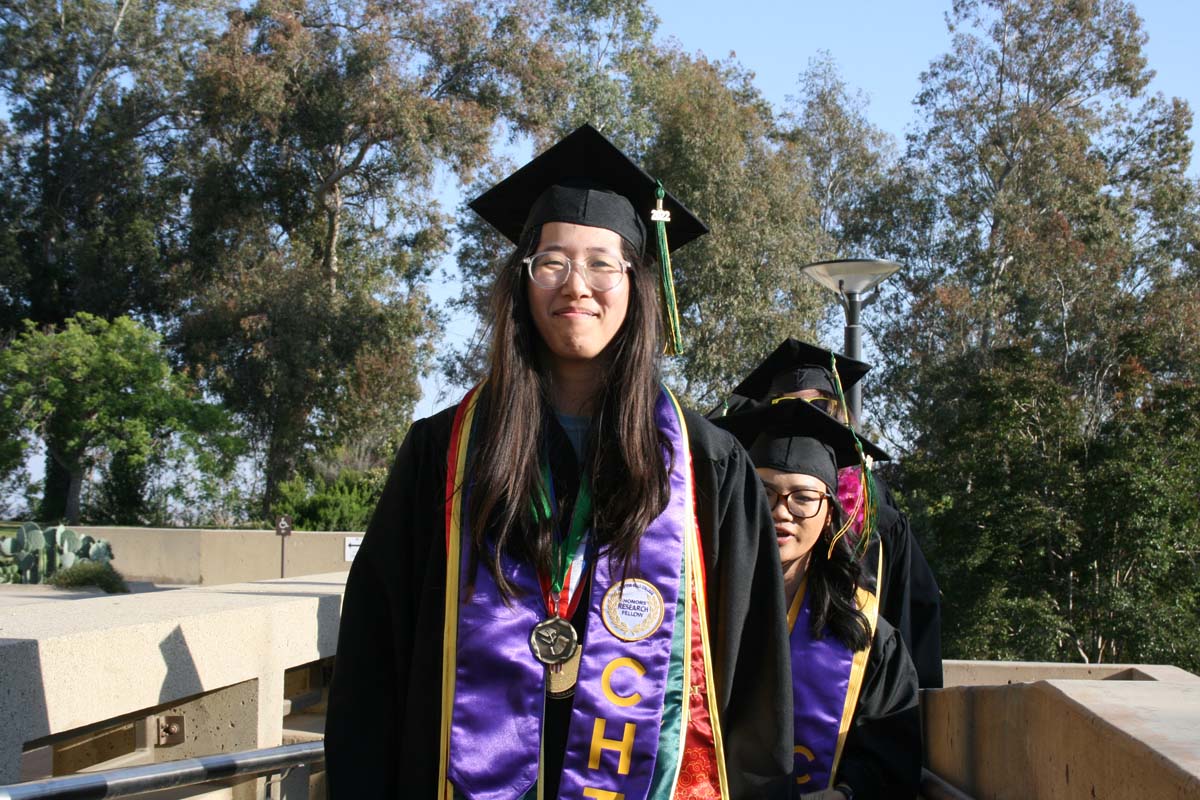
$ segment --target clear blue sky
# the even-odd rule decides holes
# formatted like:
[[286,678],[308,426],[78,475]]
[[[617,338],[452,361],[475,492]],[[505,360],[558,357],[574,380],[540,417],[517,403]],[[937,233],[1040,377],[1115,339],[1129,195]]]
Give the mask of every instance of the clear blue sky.
[[[950,48],[944,17],[950,6],[949,0],[861,0],[845,4],[799,0],[649,0],[660,21],[659,40],[673,39],[688,53],[700,52],[713,59],[732,57],[755,73],[755,83],[775,108],[782,108],[796,89],[798,76],[821,51],[829,51],[849,88],[862,90],[869,99],[868,119],[900,141],[914,118],[912,102],[919,87],[919,76],[931,61]],[[1135,3],[1149,39],[1145,51],[1150,66],[1157,74],[1149,89],[1186,99],[1194,112],[1200,108],[1200,49],[1191,38],[1200,30],[1200,3],[1193,0],[1157,0]],[[417,408],[417,417],[425,416],[456,400],[459,392],[435,375],[423,381],[424,395]],[[474,327],[463,319],[452,320],[442,341],[458,347],[470,337]],[[435,299],[458,295],[457,285],[436,286]],[[1200,175],[1195,160],[1190,174]],[[1198,130],[1193,124],[1192,138],[1195,142]],[[840,339],[840,324],[833,338]]]
[[[755,84],[777,108],[795,91],[797,77],[822,49],[830,52],[848,86],[862,90],[870,97],[870,121],[899,139],[914,118],[911,104],[919,86],[919,76],[932,60],[950,48],[944,18],[951,5],[949,0],[860,0],[845,4],[799,0],[777,2],[758,0],[648,0],[660,19],[659,38],[674,38],[687,52],[700,52],[717,59],[733,53],[738,61],[755,72]],[[1134,2],[1149,38],[1145,51],[1150,67],[1158,72],[1150,90],[1187,99],[1194,112],[1200,105],[1200,51],[1193,38],[1200,30],[1200,3],[1188,0]]]

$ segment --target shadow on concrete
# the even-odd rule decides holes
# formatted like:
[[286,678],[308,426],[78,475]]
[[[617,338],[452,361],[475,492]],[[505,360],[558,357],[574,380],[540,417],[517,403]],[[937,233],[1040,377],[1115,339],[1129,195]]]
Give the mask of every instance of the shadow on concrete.
[[181,627],[177,626],[159,644],[159,649],[166,667],[166,673],[159,694],[159,702],[163,703],[198,694],[203,691],[202,682]]
[[38,641],[31,639],[0,638],[0,736],[0,785],[21,782],[22,751],[25,744],[49,735],[49,721]]

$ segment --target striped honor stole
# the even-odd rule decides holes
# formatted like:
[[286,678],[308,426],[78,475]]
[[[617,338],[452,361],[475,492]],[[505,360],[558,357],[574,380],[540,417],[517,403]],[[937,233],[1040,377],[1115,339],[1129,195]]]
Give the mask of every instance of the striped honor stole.
[[[805,579],[789,609],[789,617],[794,709],[794,779],[807,793],[833,787],[838,766],[864,679],[871,644],[855,653],[832,636],[827,627],[819,639],[811,633],[811,612]],[[868,619],[873,637],[878,615],[878,601],[868,590],[858,588],[855,601]]]
[[[620,581],[604,552],[596,558],[587,603],[587,633],[580,657],[558,796],[604,800],[727,798],[722,745],[715,701],[704,592],[704,565],[694,507],[694,485],[684,417],[673,396],[663,387],[656,402],[655,422],[671,445],[664,457],[669,469],[670,498],[666,508],[644,532],[637,577]],[[514,598],[504,599],[488,569],[477,569],[471,587],[466,580],[472,544],[468,514],[471,486],[466,467],[481,435],[475,414],[481,386],[471,390],[458,407],[452,430],[446,485],[446,563],[439,782],[441,800],[542,800],[542,754],[545,747],[565,744],[542,742],[548,670],[531,652],[530,631],[547,615],[535,567],[502,553],[499,569],[516,589]]]

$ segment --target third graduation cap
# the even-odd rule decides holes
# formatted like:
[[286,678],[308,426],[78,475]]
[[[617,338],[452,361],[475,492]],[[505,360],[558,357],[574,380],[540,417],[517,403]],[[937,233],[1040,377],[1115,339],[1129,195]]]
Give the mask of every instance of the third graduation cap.
[[468,205],[513,243],[518,243],[531,228],[551,222],[566,222],[611,230],[622,236],[640,255],[646,255],[649,242],[653,237],[660,268],[670,353],[681,352],[681,342],[669,252],[707,233],[709,228],[593,126],[584,124]]
[[871,369],[868,364],[789,337],[784,341],[734,389],[734,394],[761,401],[804,389],[816,389],[835,397],[837,393],[832,380],[831,356],[836,356],[837,372],[844,390],[855,384]]
[[[812,475],[822,480],[835,493],[838,486],[837,470],[860,463],[854,432],[840,421],[801,399],[785,398],[774,402],[760,404],[753,410],[718,418],[714,423],[732,432],[746,448],[755,467],[776,469],[782,472]],[[890,460],[890,455],[872,443],[860,438],[864,454],[876,461]]]

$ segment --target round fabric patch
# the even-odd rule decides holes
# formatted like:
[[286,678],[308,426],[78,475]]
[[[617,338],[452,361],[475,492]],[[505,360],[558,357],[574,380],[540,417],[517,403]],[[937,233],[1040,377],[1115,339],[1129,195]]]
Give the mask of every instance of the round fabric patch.
[[636,641],[646,638],[658,630],[664,618],[665,606],[662,596],[654,585],[644,579],[629,579],[613,586],[605,593],[602,604],[602,618],[607,629],[616,637],[624,641]]

